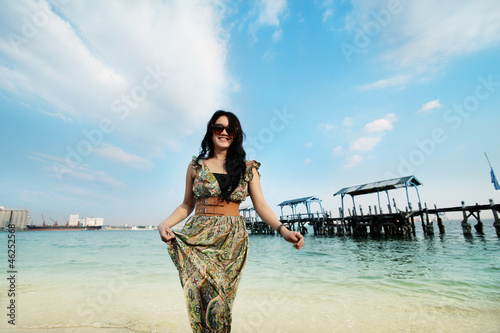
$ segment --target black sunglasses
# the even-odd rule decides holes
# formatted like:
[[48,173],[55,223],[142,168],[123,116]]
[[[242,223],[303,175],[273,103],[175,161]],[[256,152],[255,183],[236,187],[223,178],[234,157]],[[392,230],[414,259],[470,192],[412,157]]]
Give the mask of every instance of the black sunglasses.
[[236,129],[230,126],[224,126],[221,124],[213,124],[212,127],[213,133],[217,135],[220,135],[225,129],[226,131],[226,133],[230,136],[234,136],[236,132]]

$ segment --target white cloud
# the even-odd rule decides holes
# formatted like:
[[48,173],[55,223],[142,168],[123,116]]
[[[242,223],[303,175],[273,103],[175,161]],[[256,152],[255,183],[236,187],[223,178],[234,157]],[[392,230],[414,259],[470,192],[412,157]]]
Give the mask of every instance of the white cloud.
[[327,8],[324,12],[322,16],[322,20],[324,24],[328,19],[329,18],[333,16],[333,9],[331,8]]
[[439,102],[439,98],[435,100],[431,101],[424,104],[422,106],[418,112],[424,112],[429,111],[433,109],[438,108],[444,106]]
[[287,4],[286,0],[258,0],[255,10],[258,12],[258,17],[254,22],[250,23],[249,28],[250,32],[255,42],[257,39],[256,34],[258,30],[262,27],[271,26],[276,27],[272,37],[273,41],[277,41],[281,40],[282,35],[282,31],[280,27],[280,18],[284,15],[287,8]]
[[[58,196],[60,192],[66,200],[73,200],[74,196],[86,198],[86,205],[97,206],[101,205],[105,199],[107,203],[111,202],[118,203],[122,203],[119,199],[112,195],[112,191],[102,191],[98,189],[91,189],[84,187],[72,185],[66,182],[58,184],[55,188],[56,192],[53,193]],[[118,185],[118,190],[121,190],[122,185]]]
[[381,141],[381,137],[379,136],[364,136],[359,138],[352,143],[350,147],[350,150],[354,151],[363,152],[370,151]]
[[318,128],[323,129],[325,129],[327,131],[331,131],[331,130],[335,129],[335,125],[332,123],[322,123],[318,125]]
[[339,145],[335,147],[332,152],[333,156],[339,156],[343,154],[344,150],[343,146]]
[[238,82],[234,81],[231,88],[231,91],[237,93],[241,92],[241,84]]
[[354,167],[358,165],[363,161],[363,157],[359,155],[354,155],[345,159],[343,167],[345,168],[343,169],[349,169]]
[[51,117],[55,117],[68,122],[73,122],[73,119],[65,116],[63,114],[59,113],[55,113],[42,110],[39,110],[39,112],[46,115]]
[[[385,50],[380,54],[379,59],[386,68],[399,72],[403,71],[409,73],[412,78],[422,76],[431,77],[448,63],[451,58],[468,54],[500,44],[500,7],[497,0],[478,0],[474,1],[462,0],[429,0],[394,2],[382,0],[357,0],[352,2],[353,10],[346,18],[346,30],[351,31],[357,31],[353,28],[363,28],[369,23],[374,24],[378,22],[372,14],[384,11],[388,14],[389,4],[398,2],[401,9],[389,14],[388,18],[383,24],[377,23],[381,31],[371,39],[368,48]],[[366,88],[388,87],[399,85],[406,85],[410,81],[402,79],[389,82],[380,81]]]
[[371,133],[378,132],[382,132],[393,129],[393,123],[398,120],[397,116],[393,113],[389,113],[391,114],[386,115],[386,117],[382,119],[378,119],[365,125],[364,129],[365,129],[366,132]]
[[352,142],[349,148],[352,151],[361,152],[365,152],[372,151],[376,145],[380,143],[382,139],[384,132],[392,130],[394,128],[394,124],[399,118],[393,113],[389,113],[384,118],[378,119],[366,124],[363,129],[363,131],[365,134],[359,137]]
[[[53,2],[54,10],[50,9],[46,1],[5,2],[0,13],[0,52],[2,59],[0,67],[0,88],[18,96],[23,102],[42,101],[53,108],[50,113],[87,121],[97,125],[104,118],[110,118],[116,127],[113,133],[141,147],[151,155],[162,155],[166,149],[175,147],[191,131],[204,125],[210,115],[222,105],[227,104],[227,95],[232,83],[225,66],[227,49],[226,42],[228,35],[223,33],[221,22],[224,11],[218,9],[219,1],[186,1],[177,0],[169,1],[153,0],[146,2],[133,2],[109,1],[99,2],[71,1],[63,5]],[[17,46],[12,43],[12,36],[24,38],[22,30],[23,18],[31,18],[37,12],[50,13],[47,23]],[[168,76],[160,76],[159,83],[151,79],[151,72],[168,72]],[[126,101],[127,96],[136,96],[135,101]],[[272,16],[263,16],[262,21],[271,20]]]
[[257,22],[260,25],[279,26],[280,22],[279,17],[283,14],[287,7],[286,0],[260,0],[258,2],[259,12],[259,16]]
[[412,77],[409,75],[402,74],[398,74],[398,75],[386,79],[378,80],[378,81],[359,86],[358,89],[362,91],[366,91],[379,89],[388,88],[392,87],[399,86],[404,88],[408,84]]
[[343,121],[343,126],[347,127],[351,127],[353,126],[355,121],[354,122],[354,118],[350,117],[345,117]]
[[125,186],[122,182],[112,177],[103,171],[97,170],[90,170],[86,164],[82,164],[76,165],[70,162],[66,159],[32,151],[31,153],[35,155],[28,156],[28,158],[36,160],[46,164],[46,165],[43,169],[47,172],[46,177],[53,178],[66,182],[78,182],[86,186],[91,185],[102,186],[102,185],[114,187],[121,187]]
[[308,158],[305,160],[304,159],[304,163],[307,167],[312,161],[312,159]]
[[46,162],[46,161],[38,157],[34,156],[28,156],[28,158],[41,162]]
[[305,147],[309,147],[308,148],[313,146],[313,143],[312,142],[308,142],[304,144]]
[[52,166],[48,166],[44,167],[44,170],[47,171],[47,176],[50,178],[56,178],[65,182],[73,182],[79,183],[86,186],[91,185],[97,186],[118,187],[124,187],[125,185],[120,181],[112,177],[103,171],[97,170],[91,170],[81,166],[77,168],[71,167],[65,164],[63,168],[58,169],[57,174]]
[[268,50],[263,54],[262,59],[265,62],[269,62],[267,63],[274,61],[276,57],[276,52],[274,50],[270,49],[271,50]]
[[69,165],[71,163],[67,163],[66,159],[49,155],[46,154],[33,151],[30,152],[35,155],[37,156],[28,156],[29,158],[44,162],[44,163],[48,163],[53,161],[64,165],[68,164]]
[[273,34],[272,40],[275,42],[281,40],[283,31],[281,30],[283,29],[277,29]]
[[113,161],[125,164],[138,169],[149,170],[153,167],[153,163],[149,160],[126,152],[119,148],[106,143],[102,143],[102,144],[93,150],[102,157],[106,158]]
[[427,0],[423,1],[408,2],[402,14],[401,20],[397,20],[395,29],[400,29],[401,39],[405,41],[386,54],[387,61],[393,61],[406,68],[416,67],[420,70],[424,70],[431,66],[446,62],[449,58],[466,54],[494,45],[498,45],[500,41],[500,7],[497,0],[478,0],[474,1],[460,0],[444,0],[440,1]]
[[104,171],[91,170],[87,170],[81,171],[74,170],[66,175],[64,176],[68,176],[82,180],[85,182],[94,182],[92,183],[107,185],[113,187],[121,187],[125,186],[123,183],[110,176]]

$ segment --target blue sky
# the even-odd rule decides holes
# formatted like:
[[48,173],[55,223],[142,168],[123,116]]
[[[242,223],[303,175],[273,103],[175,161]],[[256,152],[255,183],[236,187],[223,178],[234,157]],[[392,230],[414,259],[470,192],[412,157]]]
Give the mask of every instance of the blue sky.
[[[463,1],[285,1],[102,1],[0,1],[0,75],[1,141],[0,204],[10,208],[29,208],[34,224],[41,224],[41,215],[60,221],[72,214],[105,218],[105,224],[158,224],[182,202],[186,167],[193,155],[197,154],[207,121],[216,109],[230,110],[239,116],[248,139],[245,144],[249,158],[260,161],[264,197],[278,214],[277,204],[285,200],[311,195],[321,198],[325,209],[337,214],[341,199],[332,195],[343,187],[412,174],[421,181],[420,196],[430,206],[458,206],[461,202],[487,204],[489,197],[500,203],[500,191],[493,190],[484,151],[500,177],[500,8],[495,0]],[[363,195],[358,202],[364,205],[374,204],[377,198]],[[393,194],[401,208],[405,206],[404,193]],[[412,191],[409,198],[416,204],[416,194]]]

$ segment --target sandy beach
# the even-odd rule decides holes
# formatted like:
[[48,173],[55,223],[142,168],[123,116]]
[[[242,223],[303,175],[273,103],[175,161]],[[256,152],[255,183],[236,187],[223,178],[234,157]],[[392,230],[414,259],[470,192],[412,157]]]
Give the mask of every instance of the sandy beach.
[[[307,247],[301,251],[294,250],[275,236],[250,236],[250,251],[233,309],[233,332],[498,332],[500,317],[499,240],[494,236],[467,240],[450,226],[446,236],[411,240],[332,238],[307,236]],[[190,332],[184,298],[176,270],[155,231],[101,231],[93,233],[19,233],[18,278],[16,288],[16,326],[9,326],[5,317],[0,324],[1,332],[99,332]],[[2,294],[0,306],[7,309],[6,282],[2,281],[0,287]]]

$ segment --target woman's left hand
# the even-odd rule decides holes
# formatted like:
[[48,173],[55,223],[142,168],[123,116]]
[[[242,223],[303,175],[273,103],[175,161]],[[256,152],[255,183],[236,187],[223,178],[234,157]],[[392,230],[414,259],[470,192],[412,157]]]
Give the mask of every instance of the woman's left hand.
[[283,237],[285,240],[289,242],[295,244],[293,245],[296,249],[300,250],[304,245],[304,237],[297,231],[290,231],[286,229],[284,230],[286,231],[282,231]]

